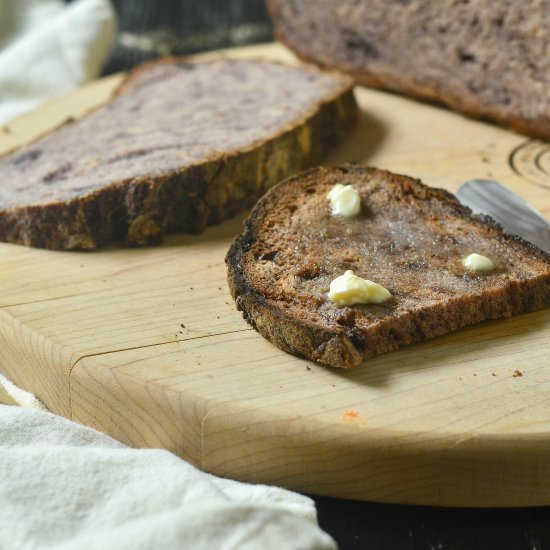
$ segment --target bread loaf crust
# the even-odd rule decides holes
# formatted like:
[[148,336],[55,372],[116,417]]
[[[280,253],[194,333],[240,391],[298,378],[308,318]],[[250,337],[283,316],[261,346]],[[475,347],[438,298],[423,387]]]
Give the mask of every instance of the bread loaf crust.
[[[346,0],[340,2],[320,1],[268,0],[269,9],[274,20],[276,37],[304,60],[325,68],[343,70],[352,76],[357,83],[374,88],[391,90],[409,96],[442,104],[472,117],[484,119],[533,137],[550,140],[550,67],[547,48],[550,41],[550,14],[539,0],[522,3],[506,2],[499,3],[467,2],[420,0],[405,1],[395,0],[353,2]],[[386,35],[390,42],[392,36],[410,32],[411,37],[398,53],[406,64],[412,68],[400,70],[384,56],[384,39],[378,42],[372,37],[382,33],[379,19],[368,20],[373,7],[387,10]],[[423,35],[441,34],[441,39],[451,45],[452,57],[447,50],[422,45]],[[443,14],[455,19],[464,35],[471,33],[467,42],[464,38],[455,44],[456,37],[446,20],[437,25]],[[432,10],[431,16],[412,18],[411,9]],[[511,68],[507,66],[505,56],[512,51],[518,59],[511,60]],[[522,97],[522,91],[536,87],[538,91]],[[477,65],[476,77],[469,74],[473,65]],[[414,60],[420,60],[419,69],[415,70]],[[500,59],[499,66],[494,66],[494,59]],[[482,33],[486,42],[479,43]],[[345,19],[348,12],[355,15]],[[454,83],[449,82],[451,73]],[[358,12],[363,18],[356,18]]]
[[[357,108],[350,79],[339,75],[325,75],[313,70],[287,67],[269,62],[224,60],[216,63],[226,64],[229,70],[247,71],[247,67],[266,72],[266,82],[251,83],[260,98],[262,87],[268,85],[269,71],[288,72],[287,84],[291,87],[293,75],[300,74],[303,81],[311,76],[323,80],[327,88],[306,106],[289,122],[283,122],[277,130],[268,134],[254,134],[246,145],[235,148],[220,141],[216,146],[216,151],[190,164],[171,165],[167,168],[160,162],[128,176],[122,170],[118,179],[104,183],[91,181],[84,192],[58,199],[55,194],[46,200],[30,200],[3,206],[0,196],[0,240],[49,249],[92,249],[120,239],[133,246],[159,243],[165,233],[177,231],[199,233],[208,225],[218,223],[251,206],[266,189],[290,174],[317,163],[323,156],[349,133],[357,118]],[[152,74],[157,79],[181,66],[199,71],[211,62],[193,62],[172,58],[144,65],[130,74],[115,94],[114,101],[90,116],[106,118],[116,116],[118,101],[125,101],[137,91],[145,98]],[[70,164],[72,151],[63,140],[63,132],[75,132],[81,121],[69,123],[49,136],[0,158],[0,173],[9,174],[11,182],[24,177],[42,159],[32,157],[40,154],[44,140],[59,140],[60,146],[49,146]],[[150,131],[156,131],[154,120],[147,122]],[[214,122],[214,131],[223,126],[223,122]],[[137,111],[136,126],[138,132],[141,122]],[[185,86],[180,101],[185,105]],[[83,135],[82,139],[94,140],[94,136]],[[151,93],[160,93],[157,86]],[[57,177],[57,168],[51,178]]]
[[[386,352],[486,320],[502,318],[550,306],[550,257],[538,248],[518,237],[508,235],[488,216],[474,216],[447,191],[427,187],[417,180],[358,165],[347,165],[342,167],[314,168],[286,180],[267,193],[257,204],[246,221],[243,233],[236,238],[226,257],[230,290],[245,319],[265,337],[285,351],[329,366],[347,368]],[[290,219],[295,205],[303,213],[314,196],[318,209],[330,185],[339,181],[356,185],[362,194],[363,207],[369,208],[365,181],[376,187],[383,198],[374,200],[393,200],[397,211],[402,208],[419,217],[419,224],[429,226],[435,240],[449,237],[441,246],[450,251],[448,260],[434,248],[435,256],[419,254],[419,265],[408,265],[410,258],[400,248],[397,254],[382,251],[392,248],[392,242],[377,243],[380,258],[370,256],[372,249],[367,246],[364,258],[354,260],[361,276],[368,277],[367,266],[382,279],[374,281],[389,287],[396,300],[387,306],[355,306],[339,308],[324,298],[328,281],[353,265],[340,266],[341,258],[354,255],[355,243],[329,227],[325,230],[332,240],[338,236],[345,244],[341,256],[321,240],[299,239],[286,234],[287,227],[274,228],[275,220],[287,219],[288,227],[294,227]],[[471,275],[457,268],[457,259],[469,245],[453,244],[454,235],[446,235],[435,218],[443,219],[479,236],[476,242],[484,243],[512,267],[490,275]],[[430,278],[445,270],[455,271],[445,277],[463,290],[437,289],[416,295],[416,286],[431,285]],[[300,217],[304,229],[310,219],[312,233],[322,233],[323,227],[316,219],[327,220],[325,214]],[[301,282],[292,283],[308,270],[313,273],[313,285],[304,290]],[[307,258],[300,260],[303,242],[312,248],[311,255],[319,270]],[[381,213],[379,218],[373,213],[373,224],[395,221]],[[271,276],[269,270],[274,262],[281,262],[281,269]],[[409,235],[402,241],[415,243],[416,235]],[[368,241],[370,228],[365,230],[360,239]],[[258,255],[258,251],[267,251],[271,248],[282,256],[268,252]],[[296,256],[292,251],[296,246],[301,250]],[[467,243],[469,237],[456,235]],[[429,272],[427,277],[422,278],[422,270]],[[387,268],[375,264],[387,262]],[[327,277],[317,277],[326,270]],[[423,240],[418,248],[422,252]]]

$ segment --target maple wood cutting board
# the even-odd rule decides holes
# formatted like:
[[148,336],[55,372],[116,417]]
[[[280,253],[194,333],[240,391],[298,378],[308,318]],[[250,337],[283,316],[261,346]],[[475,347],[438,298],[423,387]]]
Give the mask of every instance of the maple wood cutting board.
[[[106,432],[130,446],[168,448],[206,471],[246,481],[272,483],[304,492],[378,501],[463,506],[550,505],[550,310],[484,324],[382,356],[352,371],[329,369],[281,352],[251,329],[237,312],[227,289],[224,254],[242,222],[241,216],[196,236],[170,235],[162,247],[138,249],[108,248],[92,252],[56,252],[0,243],[0,365],[5,374],[25,388],[36,393],[52,411]],[[442,109],[388,94],[359,88],[356,95],[363,110],[355,134],[326,162],[361,161],[424,179],[426,183],[455,190],[464,179],[488,176],[502,181],[550,217],[550,146]],[[72,116],[78,116],[106,99],[121,77],[113,77],[93,84],[17,120],[0,132],[1,151],[28,141]],[[281,46],[269,45],[232,51],[232,56],[292,59]]]

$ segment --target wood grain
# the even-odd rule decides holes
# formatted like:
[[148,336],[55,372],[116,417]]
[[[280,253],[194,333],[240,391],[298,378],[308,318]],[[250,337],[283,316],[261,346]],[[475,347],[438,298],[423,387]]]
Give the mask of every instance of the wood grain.
[[[463,506],[516,506],[550,504],[550,408],[549,385],[550,311],[485,324],[377,358],[352,372],[324,368],[281,352],[250,328],[233,306],[225,279],[224,255],[233,237],[240,229],[243,218],[235,218],[198,236],[171,235],[162,247],[139,249],[107,248],[87,253],[53,252],[0,243],[0,360],[2,372],[39,396],[51,410],[101,430],[130,445],[168,448],[205,470],[236,479],[275,484],[311,493],[380,501]],[[376,91],[357,89],[362,115],[353,137],[326,162],[361,161],[422,178],[428,184],[455,190],[465,178],[494,177],[513,189],[550,217],[550,177],[541,172],[523,178],[510,162],[511,153],[529,142],[525,137],[432,106]],[[93,84],[11,123],[0,135],[0,152],[29,141],[72,116],[79,116],[105,101],[121,77],[113,77]],[[223,55],[293,60],[281,46],[268,45],[227,52]]]

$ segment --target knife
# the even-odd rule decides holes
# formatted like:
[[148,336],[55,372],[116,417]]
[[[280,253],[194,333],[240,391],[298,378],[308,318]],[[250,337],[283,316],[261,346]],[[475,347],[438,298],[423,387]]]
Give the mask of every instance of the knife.
[[550,254],[550,225],[538,210],[531,206],[515,193],[501,184],[493,180],[481,179],[472,179],[463,183],[456,194],[461,203],[471,208],[474,213],[488,214],[504,228],[506,232],[517,235],[534,244],[546,252]]

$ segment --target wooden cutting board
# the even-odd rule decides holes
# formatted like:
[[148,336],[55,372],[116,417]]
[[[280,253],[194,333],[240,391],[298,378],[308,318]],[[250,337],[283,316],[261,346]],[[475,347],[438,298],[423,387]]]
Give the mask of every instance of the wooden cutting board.
[[[0,362],[3,372],[21,386],[36,393],[52,411],[107,433],[131,446],[168,448],[208,472],[251,482],[272,483],[303,492],[377,501],[462,506],[517,506],[550,504],[550,310],[475,327],[380,357],[352,371],[329,369],[289,355],[272,346],[247,325],[234,307],[225,281],[224,254],[242,222],[242,216],[206,231],[202,236],[172,235],[162,247],[138,249],[108,248],[93,252],[57,252],[0,244]],[[491,177],[502,181],[550,217],[550,146],[442,109],[389,94],[358,88],[357,95],[362,112],[355,134],[326,162],[360,161],[422,178],[426,183],[454,190],[469,177]],[[90,85],[17,120],[0,131],[0,150],[5,151],[105,101],[121,77],[113,77]],[[228,52],[232,56],[293,60],[281,46],[269,45]]]

